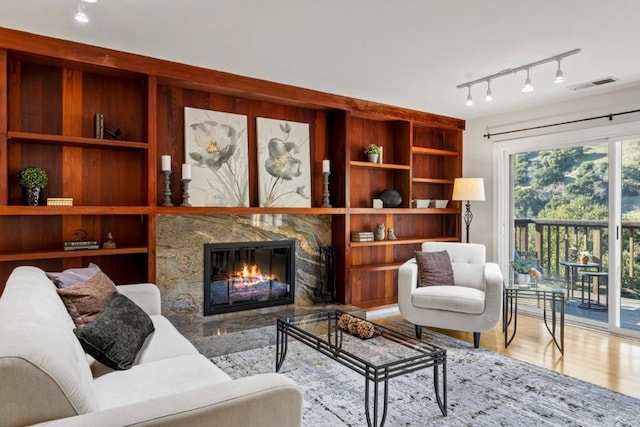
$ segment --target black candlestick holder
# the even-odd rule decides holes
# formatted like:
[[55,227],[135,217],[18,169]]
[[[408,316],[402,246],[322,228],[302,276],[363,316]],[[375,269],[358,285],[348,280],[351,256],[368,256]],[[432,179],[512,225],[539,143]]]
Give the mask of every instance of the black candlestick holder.
[[170,186],[171,183],[170,178],[172,172],[170,170],[166,171],[162,171],[162,172],[164,176],[165,185],[165,189],[163,194],[164,196],[164,200],[162,204],[162,206],[174,206],[172,202],[171,203],[171,198],[172,194]]
[[323,183],[324,187],[323,194],[323,202],[322,207],[326,207],[328,208],[333,207],[331,206],[329,196],[330,196],[329,189],[329,178],[330,172],[323,172]]
[[189,192],[189,184],[191,180],[192,179],[182,179],[183,187],[183,191],[182,198],[183,200],[180,206],[187,207],[191,207],[191,205],[189,202],[190,195]]

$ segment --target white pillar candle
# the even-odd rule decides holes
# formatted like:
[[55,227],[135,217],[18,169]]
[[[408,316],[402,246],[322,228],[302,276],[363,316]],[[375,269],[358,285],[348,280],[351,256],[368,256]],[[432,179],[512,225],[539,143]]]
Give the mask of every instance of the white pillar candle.
[[329,173],[330,171],[330,161],[326,159],[322,161],[322,172],[325,173]]
[[171,156],[167,155],[162,155],[162,171],[170,171],[171,169]]
[[182,165],[182,179],[191,179],[191,165],[186,163]]

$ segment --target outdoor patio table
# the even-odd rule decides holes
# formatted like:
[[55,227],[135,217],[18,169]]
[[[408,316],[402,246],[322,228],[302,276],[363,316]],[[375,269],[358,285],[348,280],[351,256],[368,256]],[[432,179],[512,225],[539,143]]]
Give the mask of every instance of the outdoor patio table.
[[596,269],[596,271],[600,271],[601,265],[597,263],[591,262],[584,263],[573,261],[559,261],[560,265],[567,267],[567,279],[568,287],[567,289],[568,293],[566,297],[573,298],[574,292],[574,285],[577,279],[578,275],[578,269]]

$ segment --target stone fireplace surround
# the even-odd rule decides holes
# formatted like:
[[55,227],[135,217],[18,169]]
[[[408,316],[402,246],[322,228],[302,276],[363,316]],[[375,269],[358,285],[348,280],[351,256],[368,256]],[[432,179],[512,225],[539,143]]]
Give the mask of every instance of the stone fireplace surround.
[[256,241],[267,241],[291,239],[296,240],[296,263],[295,306],[312,306],[315,302],[313,296],[315,289],[320,287],[320,247],[331,245],[331,217],[326,215],[255,214],[255,215],[157,215],[156,250],[156,280],[161,292],[163,315],[185,315],[203,318],[204,294],[203,287],[204,265],[204,243]]

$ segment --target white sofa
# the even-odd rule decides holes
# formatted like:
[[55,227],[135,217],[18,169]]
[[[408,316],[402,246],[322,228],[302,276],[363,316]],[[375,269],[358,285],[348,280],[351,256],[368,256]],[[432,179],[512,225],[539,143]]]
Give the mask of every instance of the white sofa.
[[0,426],[13,426],[40,423],[51,425],[97,426],[146,425],[214,426],[302,426],[303,397],[297,385],[282,374],[270,373],[233,380],[206,358],[160,314],[160,293],[154,284],[118,285],[118,291],[136,302],[152,319],[155,330],[146,340],[131,369],[119,371],[111,370],[85,354],[73,331],[75,326],[53,284],[41,269],[33,267],[18,267],[12,273],[0,298]]

